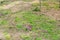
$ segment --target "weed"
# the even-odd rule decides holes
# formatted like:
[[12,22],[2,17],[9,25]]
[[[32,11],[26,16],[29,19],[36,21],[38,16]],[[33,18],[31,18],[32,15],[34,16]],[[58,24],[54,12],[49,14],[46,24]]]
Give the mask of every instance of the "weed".
[[21,35],[19,36],[24,40],[32,40],[30,36],[31,35],[24,34],[24,33]]
[[15,17],[15,22],[19,22],[20,20],[20,18],[19,17]]
[[9,34],[5,32],[4,35],[4,37],[7,39],[5,40],[10,40],[11,38],[10,34]]
[[59,9],[59,4],[53,4],[53,8],[55,9]]
[[0,20],[0,25],[3,25],[9,23],[5,20]]
[[20,29],[22,28],[22,24],[21,23],[19,24],[20,23],[16,24],[16,26],[19,30]]
[[34,40],[42,40],[42,38],[40,37],[36,37],[36,39]]
[[43,2],[42,1],[41,6],[44,6],[47,10],[51,9],[51,7],[48,2]]
[[33,1],[32,6],[40,6],[40,3],[38,2],[34,2]]
[[50,5],[46,2],[42,2],[41,5],[44,6],[48,6]]
[[37,11],[35,12],[40,11],[40,8],[39,7],[35,7],[34,6],[33,11]]
[[1,14],[4,16],[8,14],[13,13],[9,10],[1,10],[0,13]]
[[52,36],[52,40],[59,40],[60,35],[52,34],[54,35],[50,35]]

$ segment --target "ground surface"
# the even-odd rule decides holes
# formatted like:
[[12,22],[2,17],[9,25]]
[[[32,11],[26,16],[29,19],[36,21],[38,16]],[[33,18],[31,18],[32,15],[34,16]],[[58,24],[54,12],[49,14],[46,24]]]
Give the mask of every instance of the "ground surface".
[[29,0],[31,1],[27,0],[0,0],[0,40],[60,40],[60,14],[59,1],[55,0]]

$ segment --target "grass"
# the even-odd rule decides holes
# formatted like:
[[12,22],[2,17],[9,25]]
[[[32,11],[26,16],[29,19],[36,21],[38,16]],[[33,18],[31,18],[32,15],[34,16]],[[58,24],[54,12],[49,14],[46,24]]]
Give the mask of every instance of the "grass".
[[[33,14],[33,12],[29,11],[24,11],[20,12],[14,14],[16,14],[14,21],[16,22],[15,26],[17,26],[15,27],[19,29],[17,30],[22,30],[26,32],[27,31],[25,26],[22,26],[29,23],[29,25],[32,25],[32,27],[31,31],[36,32],[38,34],[37,30],[38,31],[42,29],[43,31],[38,33],[42,33],[40,34],[44,35],[45,38],[49,37],[49,38],[48,39],[50,39],[50,37],[50,36],[47,36],[50,35],[52,36],[51,37],[52,39],[50,40],[56,40],[57,39],[60,37],[56,36],[59,34],[55,35],[54,33],[56,32],[53,31],[56,26],[56,20],[52,19],[53,18],[47,17],[47,16],[42,14],[40,15]],[[27,36],[27,34],[22,34],[22,36],[20,35],[22,38],[22,39],[27,40],[32,40],[31,37],[32,36]],[[6,21],[2,21],[1,23],[0,21],[0,24],[3,24],[8,25],[6,24],[7,22]],[[43,36],[42,38],[38,37],[36,37],[36,40],[42,40]],[[9,39],[10,36],[9,36],[7,33],[6,38]],[[42,34],[44,30],[46,31],[44,32],[48,32],[45,34],[46,33]],[[20,18],[18,15],[19,13],[21,16]],[[47,35],[47,33],[49,34]],[[7,37],[8,35],[9,37]],[[2,20],[2,19],[1,18],[1,20]],[[28,27],[29,27],[29,26],[28,25]],[[37,34],[37,36],[38,36],[38,35]],[[34,37],[33,38],[34,40]],[[57,37],[58,37],[58,38],[57,38]]]
[[[35,12],[40,12],[40,9],[39,6],[41,5],[39,3],[32,3],[32,7],[34,8],[31,11],[20,11],[13,14],[11,11],[11,10],[0,10],[0,14],[3,14],[0,16],[0,27],[3,26],[5,27],[5,24],[7,27],[8,28],[9,25],[10,29],[9,31],[11,31],[12,30],[13,32],[12,33],[14,32],[15,33],[15,32],[18,33],[18,31],[17,30],[19,30],[19,33],[22,33],[19,36],[20,39],[22,39],[22,40],[43,40],[43,39],[46,39],[46,40],[59,40],[60,39],[60,31],[58,30],[56,25],[57,24],[57,21],[49,16],[45,15],[41,13],[38,15],[34,13],[33,13],[35,11]],[[4,37],[6,38],[6,40],[10,40],[11,38],[10,34],[8,32],[7,33],[6,32],[4,33]],[[50,5],[47,2],[42,3],[42,6],[45,6],[47,9],[50,9],[51,8]],[[8,18],[12,18],[10,20],[7,20],[5,19],[6,18],[6,15],[11,14]],[[53,8],[56,8],[57,9],[58,8],[58,5],[57,4],[53,4]],[[31,30],[29,30],[29,27],[31,27]],[[11,25],[14,26],[11,28]],[[21,32],[21,29],[23,32]],[[25,2],[26,0],[24,0]],[[3,16],[2,18],[1,16]],[[13,29],[14,27],[15,29]],[[8,31],[8,29],[6,31]],[[16,31],[13,31],[16,30]],[[10,21],[12,21],[10,22]],[[13,23],[11,24],[11,23]],[[18,34],[17,35],[18,36]],[[14,25],[13,24],[14,24]],[[13,30],[12,29],[13,29]],[[27,29],[27,30],[26,30]],[[5,31],[5,30],[4,30]]]
[[0,25],[4,25],[8,23],[7,20],[0,20]]
[[[24,18],[26,18],[26,19],[32,26],[32,31],[36,31],[40,29],[37,28],[40,28],[47,31],[48,33],[52,35],[53,31],[53,29],[56,25],[56,23],[55,25],[56,21],[52,19],[48,19],[50,18],[44,15],[36,16],[38,15],[32,14],[30,13],[29,15],[29,11],[27,14],[26,12]],[[35,20],[36,21],[39,20],[39,24],[36,24]],[[31,17],[28,17],[29,16]]]
[[[17,26],[19,29],[23,30],[23,27],[24,27],[24,29],[27,29],[23,25],[27,23],[30,23],[30,25],[32,25],[32,28],[31,31],[35,32],[42,29],[42,30],[45,30],[47,33],[46,34],[43,34],[47,36],[46,38],[49,37],[48,35],[51,35],[52,37],[51,38],[52,38],[51,40],[53,40],[53,39],[55,40],[58,39],[56,34],[56,37],[54,36],[55,34],[54,34],[55,32],[53,31],[56,26],[56,20],[53,19],[51,18],[46,16],[47,16],[42,14],[41,15],[36,15],[36,14],[34,14],[31,12],[30,11],[21,12],[20,14],[23,14],[21,19],[23,20],[19,22],[20,19],[18,17],[16,21],[17,21]],[[28,40],[29,39],[29,37],[25,37],[23,38],[25,40],[25,39]],[[43,40],[41,38],[36,38],[36,40],[40,39],[39,40]],[[40,33],[43,33],[43,32],[40,32]],[[46,35],[48,33],[48,35]],[[18,21],[17,21],[18,20]],[[26,30],[25,30],[26,31]]]

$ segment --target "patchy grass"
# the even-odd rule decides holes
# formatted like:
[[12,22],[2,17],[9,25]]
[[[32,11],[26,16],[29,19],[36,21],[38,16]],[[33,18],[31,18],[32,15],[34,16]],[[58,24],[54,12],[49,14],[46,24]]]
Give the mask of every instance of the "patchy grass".
[[[55,35],[56,32],[54,32],[54,29],[56,27],[56,20],[55,20],[43,14],[40,15],[33,14],[33,12],[29,11],[18,12],[18,13],[15,13],[16,15],[20,14],[20,15],[23,15],[20,17],[19,16],[15,16],[15,19],[14,20],[16,22],[16,25],[15,26],[16,26],[16,28],[18,28],[18,30],[23,30],[24,32],[27,32],[27,31],[32,31],[37,33],[37,36],[40,36],[40,37],[37,37],[35,36],[36,38],[32,37],[33,38],[33,40],[36,39],[37,40],[39,39],[39,40],[42,40],[42,38],[46,38],[50,40],[53,40],[53,39],[55,40],[59,38],[59,36],[57,36],[58,35],[58,33]],[[24,39],[24,40],[32,40],[31,38],[31,36],[29,36],[27,34],[22,34],[22,35],[20,35],[22,39]],[[0,24],[5,24],[6,22],[5,21],[2,21],[3,23]],[[41,34],[41,36],[38,34],[39,33]],[[37,32],[41,30],[41,32]],[[24,25],[27,25],[27,26],[24,26]],[[31,27],[31,29],[30,28]],[[8,36],[8,34],[7,35]],[[47,34],[49,34],[47,35]],[[43,35],[45,35],[43,36]],[[49,35],[51,35],[49,36]],[[41,37],[43,37],[41,38]],[[9,21],[9,20],[8,21]],[[6,25],[7,25],[7,24]],[[28,24],[29,24],[29,25]],[[27,30],[26,30],[27,29]],[[32,35],[33,36],[33,35]],[[48,37],[48,38],[47,37]],[[51,39],[50,39],[51,38]]]
[[[22,39],[22,40],[59,40],[60,39],[60,29],[57,28],[58,26],[56,25],[57,24],[57,21],[49,16],[47,16],[47,15],[40,13],[41,12],[39,7],[40,7],[40,4],[38,2],[34,2],[32,3],[32,10],[29,11],[27,10],[27,11],[20,11],[15,13],[13,13],[10,10],[0,10],[0,29],[1,27],[3,28],[4,27],[4,29],[7,29],[3,31],[6,31],[5,33],[3,32],[4,33],[4,36],[6,40],[11,40],[12,39],[14,40],[15,38],[19,39],[19,40]],[[53,6],[51,6],[48,4],[48,2],[45,1],[44,2],[42,2],[42,6],[45,6],[47,9],[51,9],[51,7],[58,9],[58,5],[57,4],[53,4]],[[36,12],[36,13],[39,12],[40,14],[38,15],[33,12]],[[8,18],[6,15],[10,14]],[[10,34],[12,35],[11,37]],[[17,35],[15,35],[16,33]],[[26,0],[23,0],[26,1]],[[2,16],[4,16],[2,17]],[[4,26],[2,27],[2,26]],[[6,26],[6,28],[5,27]],[[11,33],[9,34],[9,33]],[[28,1],[28,0],[27,1]],[[13,4],[13,3],[12,3]],[[15,3],[14,4],[15,4]],[[6,19],[5,19],[6,18]],[[3,30],[3,29],[2,29]],[[8,32],[9,32],[9,33]],[[13,36],[14,35],[14,36]],[[13,36],[13,37],[12,37]],[[15,37],[16,36],[16,37]],[[17,37],[18,36],[18,37]]]
[[[59,38],[54,37],[55,34],[54,34],[55,32],[54,32],[54,29],[56,27],[56,20],[53,19],[49,17],[47,17],[47,16],[42,14],[41,15],[36,15],[36,14],[34,14],[32,12],[29,11],[21,12],[20,14],[23,14],[21,19],[22,19],[22,21],[19,21],[20,19],[19,18],[16,18],[17,26],[15,26],[22,30],[22,29],[26,29],[25,26],[22,25],[27,24],[28,25],[29,22],[29,25],[31,25],[32,28],[31,28],[31,31],[35,32],[38,31],[42,29],[44,31],[46,32],[46,34],[43,34],[45,38],[45,35],[47,36],[46,38],[49,37],[48,35],[51,35],[51,37],[52,39],[51,40],[55,39],[55,40]],[[24,40],[28,40],[29,39],[29,37],[25,37],[23,36],[24,38],[23,38]],[[41,38],[36,38],[36,40],[38,40],[38,39],[43,40]],[[43,32],[40,32],[40,33],[43,33]],[[48,35],[46,35],[48,33]],[[29,26],[26,26],[29,27]],[[29,29],[28,29],[29,30]],[[26,31],[26,30],[25,30]],[[38,32],[37,33],[38,33]],[[57,35],[56,35],[57,36]],[[43,36],[42,37],[43,37]]]

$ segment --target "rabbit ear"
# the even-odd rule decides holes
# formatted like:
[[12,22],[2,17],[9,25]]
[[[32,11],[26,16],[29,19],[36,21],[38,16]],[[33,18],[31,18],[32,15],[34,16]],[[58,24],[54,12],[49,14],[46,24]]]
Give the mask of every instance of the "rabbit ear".
[[31,31],[32,27],[32,26],[27,24],[26,26],[26,30],[27,30]]
[[25,24],[24,25],[26,29],[26,30],[31,31],[32,27],[33,26],[29,23]]

